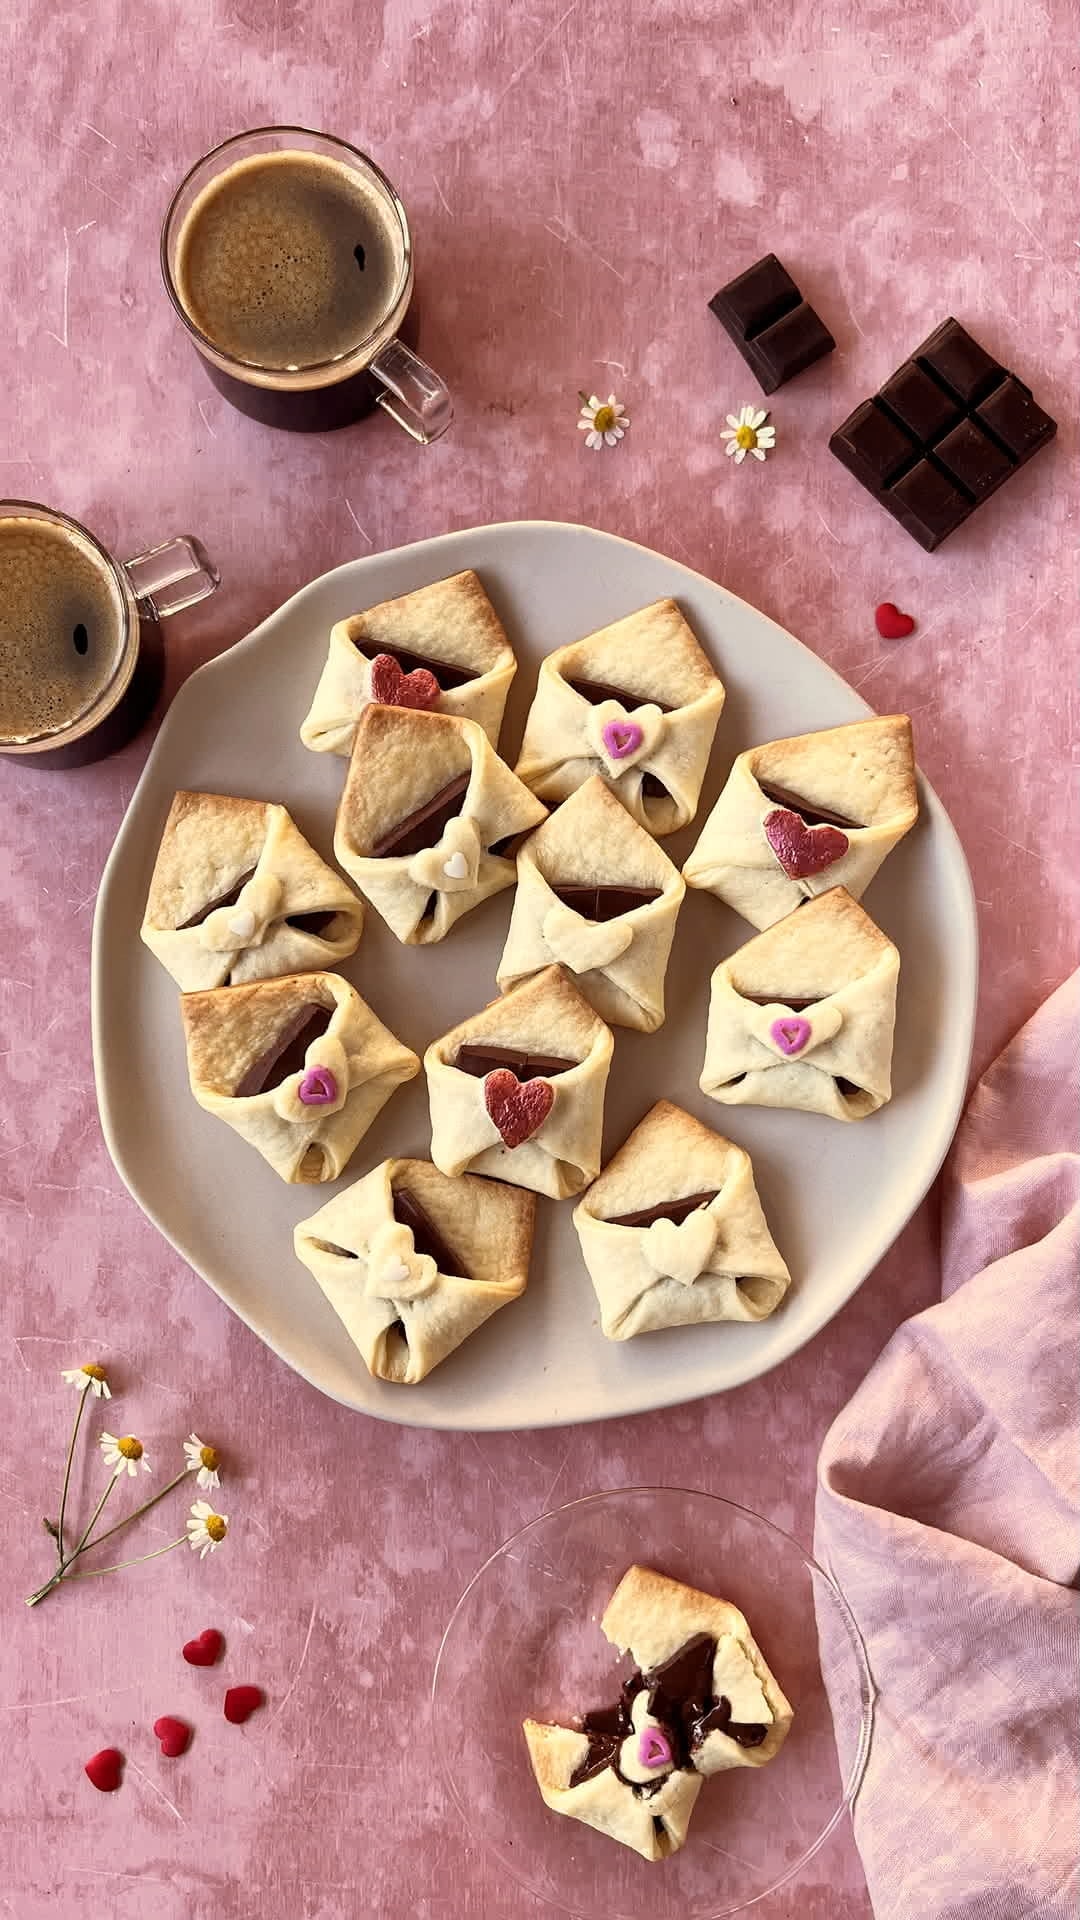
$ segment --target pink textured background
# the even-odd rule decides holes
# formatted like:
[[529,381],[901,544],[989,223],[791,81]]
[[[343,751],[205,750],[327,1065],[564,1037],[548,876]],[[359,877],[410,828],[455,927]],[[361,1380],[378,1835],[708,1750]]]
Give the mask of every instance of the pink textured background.
[[[9,75],[0,190],[4,254],[1,490],[65,507],[123,554],[188,528],[211,545],[224,579],[217,599],[174,624],[172,684],[315,574],[353,555],[495,517],[579,518],[671,551],[759,605],[818,650],[879,706],[913,712],[922,763],[957,820],[975,875],[984,944],[979,1065],[1072,965],[1078,867],[1063,851],[1075,694],[1070,450],[1075,366],[1072,124],[1077,6],[1008,0],[831,7],[728,0],[386,0],[385,6],[290,0],[11,0],[0,23],[0,69]],[[588,1430],[472,1439],[383,1428],[324,1402],[277,1363],[155,1236],[119,1185],[97,1131],[87,1017],[89,934],[98,875],[146,750],[145,738],[110,765],[61,777],[0,765],[5,860],[0,868],[2,1346],[5,1380],[0,1914],[69,1917],[478,1920],[543,1911],[496,1880],[451,1825],[426,1747],[424,1707],[432,1658],[451,1601],[494,1543],[547,1505],[601,1485],[667,1479],[726,1492],[808,1539],[820,1436],[900,1319],[935,1294],[933,1200],[841,1317],[791,1364],[726,1399]],[[456,389],[456,428],[425,452],[381,418],[333,440],[277,437],[233,415],[201,379],[157,282],[156,235],[171,186],[197,154],[231,131],[276,119],[326,126],[370,149],[400,186],[415,225],[426,350]],[[1022,375],[1063,425],[1058,441],[934,557],[924,557],[825,451],[828,432],[950,310]],[[59,1594],[32,1615],[19,1602],[48,1566],[38,1517],[50,1507],[70,1400],[56,1370],[86,1357],[108,1358],[125,1393],[113,1420],[144,1435],[161,1465],[193,1424],[229,1449],[229,1549],[201,1568],[188,1555]],[[718,437],[724,414],[757,392],[705,304],[721,281],[775,247],[837,335],[838,353],[774,398],[778,451],[764,468],[732,470]],[[860,1920],[870,1912],[851,1839],[843,1831],[763,1914]],[[196,1704],[224,1684],[181,1668],[179,1642],[212,1621],[229,1634],[228,1676],[266,1684],[270,1709],[240,1733]],[[586,455],[574,427],[578,387],[616,388],[634,423],[616,455]],[[147,1723],[169,1709],[199,1720],[198,1745],[170,1770],[152,1755]],[[89,1752],[114,1741],[136,1762],[117,1796],[98,1798],[79,1771]],[[871,611],[885,597],[916,613],[919,631],[899,646],[878,641]]]

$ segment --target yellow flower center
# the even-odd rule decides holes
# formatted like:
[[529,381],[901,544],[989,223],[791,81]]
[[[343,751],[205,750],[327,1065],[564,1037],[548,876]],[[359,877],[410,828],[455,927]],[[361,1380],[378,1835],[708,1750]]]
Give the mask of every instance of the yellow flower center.
[[738,427],[735,434],[736,445],[747,450],[757,447],[757,434],[755,429],[746,423]]
[[227,1535],[227,1523],[224,1517],[216,1514],[211,1514],[206,1518],[205,1529],[208,1536],[214,1543],[220,1543]]
[[117,1441],[117,1450],[124,1459],[135,1461],[141,1459],[144,1450],[141,1442],[133,1436],[124,1436]]
[[84,1376],[96,1381],[104,1381],[106,1377],[105,1370],[99,1365],[95,1363],[85,1363],[80,1369]]
[[219,1464],[219,1453],[213,1446],[205,1445],[200,1448],[199,1458],[202,1466],[210,1471],[215,1471]]
[[595,414],[593,423],[595,430],[601,433],[605,433],[612,430],[616,423],[616,417],[614,409],[607,403],[598,408]]

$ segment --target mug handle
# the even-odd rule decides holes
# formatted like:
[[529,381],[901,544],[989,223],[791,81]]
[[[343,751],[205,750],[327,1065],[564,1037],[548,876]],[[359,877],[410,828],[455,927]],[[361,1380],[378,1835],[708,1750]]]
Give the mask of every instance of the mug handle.
[[381,383],[384,390],[376,396],[376,402],[415,440],[423,445],[429,444],[444,434],[453,421],[453,401],[447,386],[434,370],[399,339],[395,338],[376,354],[369,364],[369,370]]
[[220,575],[199,542],[190,536],[178,536],[121,563],[138,600],[149,601],[158,618],[166,618],[193,605],[212,594],[220,584]]

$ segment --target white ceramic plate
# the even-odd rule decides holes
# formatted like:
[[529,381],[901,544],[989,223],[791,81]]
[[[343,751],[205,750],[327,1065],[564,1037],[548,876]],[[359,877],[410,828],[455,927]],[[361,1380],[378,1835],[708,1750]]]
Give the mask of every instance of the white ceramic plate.
[[[416,1388],[373,1382],[313,1279],[294,1259],[291,1229],[341,1186],[287,1187],[242,1140],[190,1098],[176,988],[137,936],[162,825],[177,787],[283,801],[320,853],[329,858],[344,761],[304,750],[298,738],[334,620],[462,569],[475,567],[504,621],[519,661],[501,744],[512,765],[541,657],[551,650],[664,595],[677,598],[728,688],[697,824],[663,844],[678,863],[684,859],[736,753],[753,743],[859,718],[870,709],[832,670],[765,616],[685,567],[606,533],[558,523],[514,523],[451,534],[346,564],[305,587],[242,642],[192,675],[167,714],[114,845],[97,898],[92,961],[93,1040],[99,1108],[108,1149],[131,1194],[168,1240],[273,1350],[329,1396],[382,1418],[423,1426],[477,1430],[565,1424],[673,1404],[737,1385],[779,1364],[830,1320],[880,1259],[932,1182],[955,1129],[969,1066],[976,988],[976,922],[970,879],[957,837],[935,794],[922,784],[923,818],[874,880],[864,903],[902,952],[892,1103],[867,1121],[849,1126],[820,1116],[715,1105],[699,1092],[710,970],[753,931],[709,896],[689,894],[680,917],[668,980],[668,1023],[652,1038],[618,1030],[606,1106],[605,1158],[662,1094],[750,1150],[769,1223],[794,1277],[787,1301],[768,1322],[665,1330],[622,1344],[605,1341],[571,1222],[572,1203],[540,1202],[529,1289]],[[421,1055],[430,1041],[491,998],[513,897],[509,891],[472,913],[435,949],[402,948],[370,909],[358,953],[343,969],[397,1035]],[[426,1155],[431,1141],[423,1076],[396,1093],[355,1154],[351,1178],[390,1155]]]

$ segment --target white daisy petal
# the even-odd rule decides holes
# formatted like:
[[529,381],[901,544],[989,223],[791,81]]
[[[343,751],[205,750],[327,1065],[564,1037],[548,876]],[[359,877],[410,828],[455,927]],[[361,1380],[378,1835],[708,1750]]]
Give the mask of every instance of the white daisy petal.
[[749,450],[754,458],[760,461],[764,461],[767,455],[760,448],[756,447]]
[[773,429],[766,427],[757,431],[757,441],[760,446],[768,448],[772,448],[775,443],[775,433]]
[[588,433],[585,442],[586,447],[592,450],[598,449],[603,444],[602,435],[594,430]]
[[609,430],[604,433],[603,438],[606,445],[613,446],[617,444],[617,437],[614,431]]
[[726,455],[733,456],[738,459],[741,452],[734,437],[732,435],[726,448]]
[[589,398],[588,404],[590,409],[594,412],[600,407],[601,403],[597,395],[593,393]]
[[729,413],[726,417],[727,425],[733,430],[737,430],[739,423],[738,417]]
[[752,413],[749,424],[756,429],[763,425],[767,418],[767,410],[760,409]]
[[726,429],[721,432],[720,438],[724,441],[734,441],[735,437],[735,431],[730,429]]
[[740,409],[739,425],[750,425],[752,419],[753,409],[749,406],[745,406]]
[[741,446],[735,450],[734,456],[736,464],[742,464],[745,458],[746,452],[746,448]]

